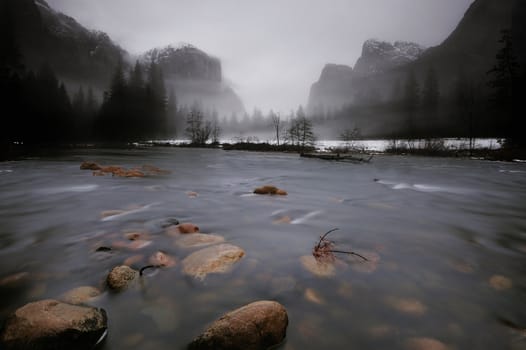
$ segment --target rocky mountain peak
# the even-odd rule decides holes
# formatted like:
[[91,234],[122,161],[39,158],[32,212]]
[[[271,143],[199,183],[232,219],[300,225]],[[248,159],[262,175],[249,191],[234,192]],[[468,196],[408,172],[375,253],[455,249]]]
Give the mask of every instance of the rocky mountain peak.
[[367,76],[384,72],[388,70],[414,61],[420,57],[425,50],[423,46],[415,43],[403,41],[397,41],[392,43],[375,39],[369,39],[363,44],[361,56],[356,63],[354,70],[358,76]]
[[331,64],[326,64],[323,69],[320,77],[319,81],[333,81],[333,80],[350,78],[352,77],[353,69],[347,65]]
[[152,49],[140,56],[140,61],[147,63],[153,60],[159,64],[166,75],[176,79],[200,80],[222,82],[222,74],[221,63],[219,59],[211,56],[192,45],[183,43]]

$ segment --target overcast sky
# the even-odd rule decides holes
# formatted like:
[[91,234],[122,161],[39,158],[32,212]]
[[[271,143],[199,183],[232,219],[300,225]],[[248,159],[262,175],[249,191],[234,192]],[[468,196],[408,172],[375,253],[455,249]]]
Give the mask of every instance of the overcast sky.
[[86,27],[105,31],[126,50],[133,54],[172,43],[187,42],[221,59],[224,77],[242,98],[249,112],[257,105],[265,111],[271,108],[285,112],[307,102],[310,85],[317,80],[325,63],[335,63],[353,66],[360,55],[363,42],[367,39],[374,38],[390,41],[400,40],[413,41],[426,46],[439,45],[455,27],[473,0],[193,0],[47,0],[51,6],[73,17]]

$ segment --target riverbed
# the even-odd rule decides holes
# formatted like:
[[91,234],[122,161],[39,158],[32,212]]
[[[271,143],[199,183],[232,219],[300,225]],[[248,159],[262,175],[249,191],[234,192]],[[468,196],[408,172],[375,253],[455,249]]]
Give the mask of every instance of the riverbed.
[[[178,148],[154,148],[123,150],[70,150],[48,156],[0,163],[0,317],[2,321],[17,308],[36,299],[57,298],[72,288],[88,285],[102,288],[103,294],[89,303],[107,310],[110,332],[101,349],[182,349],[220,315],[252,301],[266,299],[279,301],[288,310],[289,324],[283,349],[407,349],[417,343],[434,342],[452,349],[526,349],[526,164],[460,159],[393,156],[375,156],[370,164],[353,164],[301,158],[296,155]],[[197,279],[183,273],[180,262],[193,251],[178,246],[159,224],[169,217],[198,225],[201,232],[222,235],[226,242],[242,247],[246,254],[230,272]],[[159,250],[177,259],[174,267],[148,270],[140,284],[118,294],[104,290],[104,280],[110,269],[130,258],[135,269],[147,265],[148,257]],[[310,255],[321,234],[336,228],[329,236],[337,250],[352,251],[370,258],[367,263],[355,255],[337,254],[334,275],[318,277],[302,265],[302,257]],[[140,178],[93,176],[92,172],[78,169],[82,161],[133,168],[148,164],[171,172]],[[138,249],[117,244],[135,231],[147,236],[151,243]],[[256,187],[270,183],[288,192],[288,196],[259,196],[252,193]],[[118,210],[125,215],[102,216],[107,210]],[[115,247],[109,251],[96,251],[101,247]]]

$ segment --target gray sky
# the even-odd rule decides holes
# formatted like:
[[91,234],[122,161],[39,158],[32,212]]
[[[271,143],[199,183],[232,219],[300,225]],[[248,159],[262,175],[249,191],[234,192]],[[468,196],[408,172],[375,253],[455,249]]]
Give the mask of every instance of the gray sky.
[[86,27],[105,31],[118,43],[132,54],[141,53],[149,49],[173,43],[187,42],[222,60],[224,77],[241,97],[249,112],[257,105],[265,111],[271,108],[285,112],[307,102],[310,85],[317,80],[325,63],[335,63],[353,66],[360,54],[362,45],[366,39],[373,38],[390,41],[400,40],[413,41],[426,46],[439,45],[455,27],[473,0],[193,0],[47,0],[52,7],[75,18]]

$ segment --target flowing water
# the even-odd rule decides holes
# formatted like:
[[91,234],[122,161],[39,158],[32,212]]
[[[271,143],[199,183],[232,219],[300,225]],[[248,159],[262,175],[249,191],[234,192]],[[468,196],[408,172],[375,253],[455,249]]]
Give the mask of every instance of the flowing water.
[[[526,349],[526,164],[490,162],[460,159],[376,156],[370,164],[341,163],[299,158],[295,155],[166,148],[139,150],[91,150],[69,151],[53,156],[0,163],[0,316],[2,320],[26,302],[57,297],[74,287],[89,285],[104,288],[104,279],[111,268],[134,256],[133,268],[146,265],[149,256],[160,249],[178,260],[176,267],[149,270],[137,285],[121,293],[105,292],[89,304],[106,309],[109,319],[109,334],[101,349],[182,349],[211,322],[225,312],[259,299],[277,300],[288,309],[289,323],[283,349],[406,349],[419,338],[431,338],[453,349]],[[202,232],[220,234],[228,242],[243,248],[247,254],[228,274],[208,275],[203,281],[182,274],[181,260],[193,250],[179,248],[160,226],[164,219],[171,218],[198,224]],[[368,263],[355,256],[339,254],[334,276],[318,277],[302,266],[301,256],[309,256],[320,235],[334,228],[340,228],[327,237],[335,242],[335,249],[353,251],[369,257]],[[131,167],[149,164],[172,172],[168,174],[141,178],[98,177],[78,168],[85,159],[103,164]],[[144,233],[152,243],[135,251],[118,245],[130,231]],[[288,192],[288,196],[253,196],[254,187],[272,183]],[[102,219],[102,211],[123,210],[122,214]],[[96,252],[97,247],[114,245],[118,249]]]

